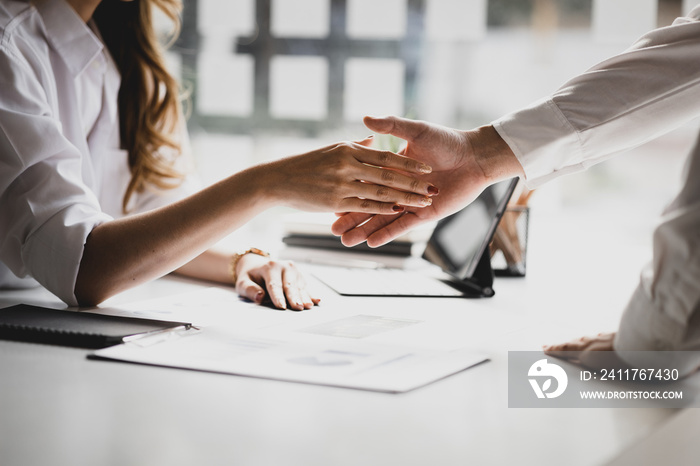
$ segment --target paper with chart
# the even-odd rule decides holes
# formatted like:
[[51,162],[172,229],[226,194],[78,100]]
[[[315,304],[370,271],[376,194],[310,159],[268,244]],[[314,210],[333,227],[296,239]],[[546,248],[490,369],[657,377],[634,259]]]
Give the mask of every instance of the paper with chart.
[[[197,330],[176,334],[148,337],[94,352],[97,357],[138,363],[316,384],[389,392],[404,392],[430,383],[487,360],[483,355],[467,350],[438,350],[377,342],[378,338],[392,332],[419,331],[424,321],[360,313],[353,315],[340,315],[329,312],[320,313],[274,313],[267,317],[258,307],[258,314],[246,314],[259,320],[254,324],[241,322],[237,325],[230,320],[214,323],[215,319],[209,316],[209,324]],[[172,299],[169,305],[176,305]]]

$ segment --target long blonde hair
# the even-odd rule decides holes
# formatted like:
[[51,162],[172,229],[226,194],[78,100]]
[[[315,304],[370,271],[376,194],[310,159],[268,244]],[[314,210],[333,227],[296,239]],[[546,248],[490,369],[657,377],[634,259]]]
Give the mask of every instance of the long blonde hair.
[[131,178],[124,195],[122,204],[125,214],[130,200],[134,193],[142,192],[149,185],[164,189],[176,187],[185,176],[174,167],[174,159],[166,153],[179,155],[183,150],[175,134],[182,123],[178,83],[168,71],[165,65],[163,50],[153,24],[153,6],[157,7],[174,22],[173,39],[179,31],[182,0],[135,0],[131,2],[112,0],[102,0],[93,16],[107,47],[115,61],[121,75],[121,84],[118,100],[121,146],[127,151]]

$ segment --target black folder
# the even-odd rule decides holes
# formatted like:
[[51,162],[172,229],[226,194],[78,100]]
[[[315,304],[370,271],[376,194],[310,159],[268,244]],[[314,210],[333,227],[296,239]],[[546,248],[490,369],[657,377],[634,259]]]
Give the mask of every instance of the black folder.
[[26,304],[20,304],[11,307],[0,309],[0,339],[96,349],[115,345],[123,342],[126,337],[180,328],[187,329],[191,327],[191,323],[176,322],[97,314],[93,313],[50,309]]

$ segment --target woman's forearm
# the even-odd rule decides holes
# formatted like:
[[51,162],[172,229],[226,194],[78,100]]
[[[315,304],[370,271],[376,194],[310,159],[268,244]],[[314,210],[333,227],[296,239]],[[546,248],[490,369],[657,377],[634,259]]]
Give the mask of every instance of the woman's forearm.
[[262,188],[260,166],[236,174],[181,201],[149,212],[105,223],[93,229],[86,242],[75,286],[75,295],[80,305],[96,305],[111,296],[134,286],[162,276],[182,266],[201,254],[218,241],[273,204],[274,200]]

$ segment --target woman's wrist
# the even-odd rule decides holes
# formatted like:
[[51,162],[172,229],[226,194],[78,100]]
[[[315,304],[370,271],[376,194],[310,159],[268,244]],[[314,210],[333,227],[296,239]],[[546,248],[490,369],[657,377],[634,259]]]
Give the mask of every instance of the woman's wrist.
[[274,176],[274,170],[270,169],[272,164],[263,164],[255,165],[235,174],[229,180],[234,193],[246,196],[246,203],[254,208],[257,214],[269,208],[280,205],[282,202],[275,186],[279,181]]
[[268,259],[271,255],[267,252],[257,248],[250,248],[245,251],[240,253],[236,253],[231,256],[229,271],[229,275],[231,279],[233,285],[235,286],[240,275],[240,267],[241,259],[248,254],[252,254],[260,256]]
[[470,146],[467,150],[470,150],[475,160],[490,183],[519,176],[524,176],[523,168],[516,156],[508,145],[491,125],[487,125],[466,132],[467,140]]
[[246,171],[249,176],[251,186],[250,189],[254,193],[255,201],[264,209],[277,206],[283,206],[288,204],[290,195],[287,188],[289,173],[285,173],[284,162],[285,158],[275,161],[259,164],[249,168]]

